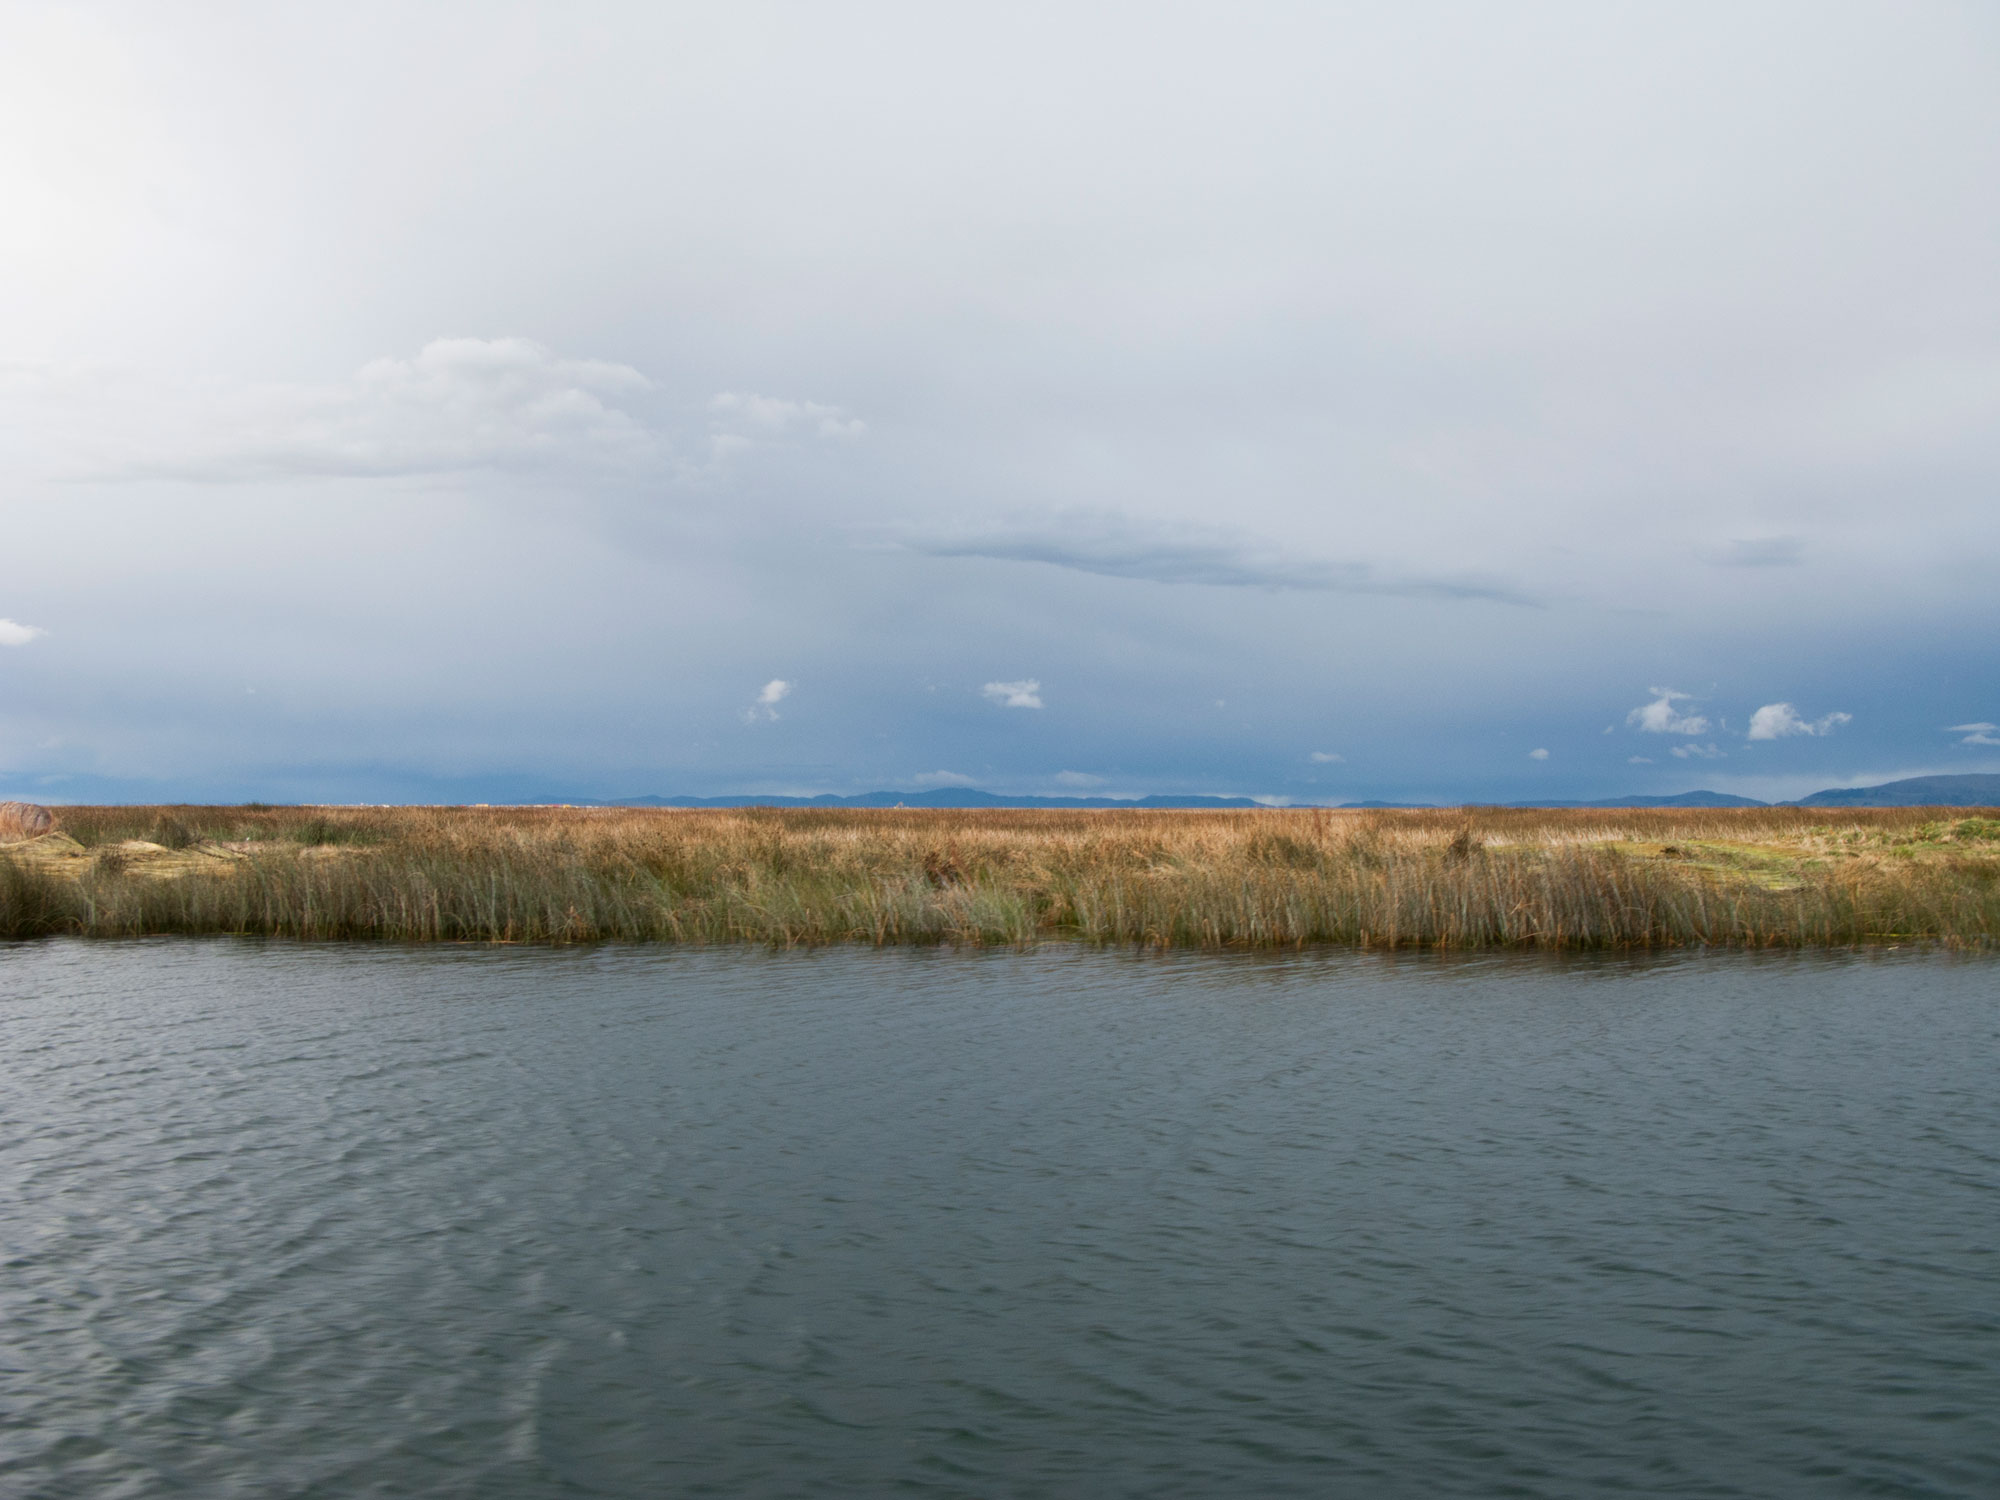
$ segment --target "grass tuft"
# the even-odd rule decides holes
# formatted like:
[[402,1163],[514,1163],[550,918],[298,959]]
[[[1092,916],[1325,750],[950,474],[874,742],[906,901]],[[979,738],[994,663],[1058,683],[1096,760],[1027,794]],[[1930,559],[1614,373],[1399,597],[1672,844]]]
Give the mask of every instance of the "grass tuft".
[[197,841],[197,837],[185,822],[176,817],[166,816],[157,821],[147,835],[147,841],[170,850],[182,850],[192,847]]
[[74,928],[78,903],[70,882],[27,863],[0,856],[0,939],[13,940],[46,936]]

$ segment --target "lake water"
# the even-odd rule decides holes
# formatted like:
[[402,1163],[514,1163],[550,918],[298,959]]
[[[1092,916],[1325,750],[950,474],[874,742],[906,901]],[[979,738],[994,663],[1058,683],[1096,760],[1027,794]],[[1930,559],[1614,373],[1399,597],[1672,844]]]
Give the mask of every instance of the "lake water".
[[858,951],[480,950],[61,942],[0,948],[0,1491],[17,1496],[1995,1496],[2000,1481],[2000,962],[1932,956],[1626,961]]

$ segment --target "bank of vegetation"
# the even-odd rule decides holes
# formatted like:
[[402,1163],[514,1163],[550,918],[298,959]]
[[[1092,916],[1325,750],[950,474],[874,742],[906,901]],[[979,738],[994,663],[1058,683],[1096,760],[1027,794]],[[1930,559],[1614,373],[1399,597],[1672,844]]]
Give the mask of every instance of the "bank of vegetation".
[[597,941],[1024,944],[1050,939],[1199,948],[1265,948],[1324,943],[1376,948],[1654,948],[1693,945],[1790,947],[1928,943],[1985,949],[2000,939],[2000,814],[1952,809],[1754,809],[1159,812],[261,808],[253,807],[57,808],[57,829],[0,846],[0,935],[250,934],[302,939],[548,943]]

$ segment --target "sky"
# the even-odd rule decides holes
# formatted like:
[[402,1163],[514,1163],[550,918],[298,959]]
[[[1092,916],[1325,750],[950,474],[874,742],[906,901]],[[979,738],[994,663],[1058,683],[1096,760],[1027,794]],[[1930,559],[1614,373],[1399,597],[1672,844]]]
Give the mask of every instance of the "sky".
[[1582,798],[1709,788],[1769,799],[1911,775],[2000,769],[2000,13],[1988,4],[877,4],[8,4],[0,38],[0,795],[43,801],[494,801],[978,787],[1013,794],[1227,793],[1296,802]]

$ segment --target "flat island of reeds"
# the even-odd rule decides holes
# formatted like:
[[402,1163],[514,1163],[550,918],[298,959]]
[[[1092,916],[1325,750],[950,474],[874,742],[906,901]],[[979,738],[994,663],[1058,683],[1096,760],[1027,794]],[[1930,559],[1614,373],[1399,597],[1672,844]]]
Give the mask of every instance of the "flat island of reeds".
[[640,810],[580,808],[274,808],[251,806],[57,808],[55,830],[0,845],[0,936],[234,934],[295,938],[550,944],[598,941],[1020,945],[1046,940],[1206,948],[1269,948],[1313,944],[1405,948],[1941,945],[1986,948],[2000,938],[2000,810],[1934,809],[1255,811]]

